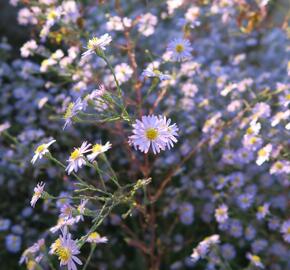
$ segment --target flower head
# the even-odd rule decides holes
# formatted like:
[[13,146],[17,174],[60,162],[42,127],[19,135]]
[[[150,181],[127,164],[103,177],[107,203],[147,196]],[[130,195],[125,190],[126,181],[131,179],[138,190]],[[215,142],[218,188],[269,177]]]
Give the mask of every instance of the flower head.
[[284,240],[288,243],[290,243],[290,219],[284,222],[283,223],[281,227],[281,232],[283,235]]
[[177,140],[176,138],[178,129],[176,124],[170,125],[171,121],[170,119],[166,119],[166,117],[158,117],[153,115],[151,116],[143,116],[141,121],[137,120],[135,124],[133,124],[133,134],[129,138],[129,143],[134,145],[135,149],[139,149],[142,152],[147,153],[151,145],[154,154],[156,154],[168,147],[169,150]]
[[86,163],[84,155],[84,153],[86,153],[90,151],[89,148],[91,145],[86,142],[83,142],[80,148],[74,148],[74,150],[71,154],[70,157],[67,161],[69,163],[66,168],[66,170],[68,173],[69,174],[74,171],[77,172],[79,168],[80,168]]
[[105,34],[98,38],[99,37],[94,37],[87,42],[87,49],[82,55],[83,59],[84,58],[92,54],[97,53],[97,51],[101,50],[106,50],[106,46],[112,41],[112,37],[107,33]]
[[92,162],[97,156],[105,152],[110,149],[112,145],[110,144],[112,143],[108,142],[104,145],[100,144],[95,144],[91,149],[92,153],[88,155],[87,156],[88,160]]
[[174,61],[183,61],[187,59],[191,58],[191,46],[190,42],[186,39],[181,38],[177,38],[170,42],[167,49],[170,54],[170,58]]
[[64,129],[69,125],[72,123],[72,118],[77,115],[78,112],[82,110],[83,110],[84,104],[83,106],[83,101],[79,98],[74,102],[70,102],[68,106],[63,117],[64,117],[65,121],[65,123],[63,129]]
[[33,208],[34,208],[36,203],[38,200],[42,195],[45,185],[45,183],[41,182],[37,184],[37,185],[34,189],[34,194],[32,198],[30,203]]
[[223,223],[228,220],[228,206],[224,204],[220,205],[215,211],[215,217],[217,221],[217,222],[222,223]]
[[107,243],[108,239],[107,237],[101,237],[99,233],[95,232],[91,232],[93,233],[90,233],[87,239],[87,242],[92,243],[98,244],[101,243]]
[[68,269],[69,270],[76,270],[76,264],[81,265],[82,265],[82,262],[78,259],[76,255],[78,255],[80,252],[75,241],[71,239],[71,234],[67,233],[66,233],[61,236],[60,236],[59,240],[54,247],[55,251],[53,253],[57,255],[60,262],[60,266],[64,266],[67,265]]
[[263,269],[264,269],[264,265],[262,264],[261,259],[259,256],[249,253],[247,253],[246,256],[250,261],[251,263],[252,264],[257,267]]
[[49,146],[55,142],[56,142],[56,140],[52,140],[46,144],[42,144],[37,147],[34,153],[34,155],[31,161],[32,165],[33,164],[35,163],[37,159],[41,159],[45,154],[49,152],[48,147],[49,149]]

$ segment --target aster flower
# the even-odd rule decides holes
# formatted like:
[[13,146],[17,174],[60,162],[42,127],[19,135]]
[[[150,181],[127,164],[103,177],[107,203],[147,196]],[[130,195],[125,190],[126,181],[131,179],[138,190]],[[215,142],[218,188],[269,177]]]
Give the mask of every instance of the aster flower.
[[142,73],[141,77],[148,77],[159,78],[160,81],[168,80],[172,77],[170,75],[164,74],[160,71],[157,69],[150,66],[146,68]]
[[259,256],[249,253],[247,253],[246,256],[250,261],[251,263],[252,264],[257,267],[263,269],[264,269],[264,265],[262,264],[261,259]]
[[108,238],[106,237],[101,237],[99,233],[95,232],[91,232],[93,233],[90,233],[87,239],[87,242],[97,244],[103,243],[107,243],[108,242]]
[[37,147],[34,153],[34,155],[31,161],[32,165],[33,164],[35,163],[37,159],[41,159],[45,154],[49,152],[48,147],[49,149],[49,146],[55,142],[57,141],[55,140],[51,140],[51,141],[45,144],[42,144]]
[[217,222],[222,223],[226,222],[228,219],[228,206],[224,204],[220,205],[215,211],[215,217],[217,221]]
[[258,207],[258,212],[257,210],[256,216],[258,220],[264,219],[270,212],[269,210],[270,206],[270,203],[264,203],[264,204]]
[[105,152],[110,149],[112,145],[110,144],[112,143],[108,142],[104,145],[100,144],[96,144],[92,147],[91,151],[93,152],[91,154],[87,155],[88,160],[92,162],[97,156]]
[[41,182],[39,183],[38,183],[36,187],[34,189],[34,194],[32,198],[30,203],[33,208],[34,208],[36,203],[42,195],[45,185],[45,183]]
[[67,233],[66,233],[61,236],[60,237],[60,242],[57,244],[60,246],[57,246],[54,253],[58,256],[58,258],[60,261],[60,266],[67,266],[68,270],[75,270],[77,269],[76,264],[81,265],[82,265],[82,262],[78,258],[77,256],[80,252],[78,247],[75,241],[71,238],[71,234]]
[[87,50],[82,54],[82,58],[84,58],[95,53],[96,53],[101,50],[101,51],[106,50],[106,46],[112,41],[112,37],[107,33],[105,34],[98,38],[99,37],[94,37],[87,42]]
[[64,129],[69,125],[72,123],[72,118],[77,115],[78,112],[82,110],[83,110],[84,107],[83,102],[80,97],[75,101],[77,102],[71,102],[68,106],[66,110],[64,115],[65,123],[63,129]]
[[290,219],[287,219],[289,220],[283,222],[281,228],[281,232],[283,235],[284,240],[288,243],[290,243]]
[[56,225],[50,228],[50,232],[55,233],[60,230],[63,230],[61,229],[68,227],[66,226],[71,226],[77,222],[77,220],[76,219],[72,217],[70,218],[66,217],[66,218],[60,216],[58,220]]
[[186,39],[180,38],[176,38],[178,39],[175,39],[169,43],[167,50],[170,54],[170,58],[174,61],[176,61],[180,62],[185,60],[191,58],[191,46],[190,42]]
[[274,174],[278,175],[283,174],[289,174],[290,172],[290,162],[286,160],[280,160],[276,161],[271,167],[270,170],[270,174]]
[[88,148],[92,145],[85,142],[83,142],[80,148],[74,148],[74,150],[71,154],[69,159],[66,161],[69,163],[67,167],[66,166],[66,170],[68,173],[69,174],[74,171],[75,172],[77,172],[79,168],[80,168],[87,163],[86,162],[84,155],[84,154],[90,151],[92,151]]
[[216,245],[219,244],[220,240],[220,239],[219,235],[213,235],[209,237],[206,237],[203,241],[202,240],[194,250],[193,248],[193,252],[191,255],[191,259],[195,262],[202,258],[205,258],[206,256],[209,252],[211,247]]
[[261,165],[266,161],[268,161],[270,157],[270,155],[272,151],[272,146],[271,144],[267,144],[265,147],[261,148],[258,152],[258,156],[256,162],[256,164],[260,166]]
[[134,71],[133,70],[127,63],[122,63],[120,64],[115,66],[114,70],[117,79],[120,84],[127,82],[131,77]]
[[77,208],[79,214],[75,217],[77,223],[78,222],[82,220],[84,220],[84,219],[83,215],[85,211],[87,202],[88,202],[88,199],[84,199],[86,200],[81,200],[81,202],[79,206]]
[[132,144],[135,148],[140,150],[141,152],[148,153],[150,146],[152,149],[154,154],[158,153],[162,150],[166,150],[166,147],[171,148],[175,142],[177,142],[176,138],[178,129],[176,124],[170,125],[171,119],[166,120],[166,118],[159,117],[152,115],[150,116],[143,116],[141,120],[137,120],[135,124],[133,124],[133,134],[129,138],[129,144]]

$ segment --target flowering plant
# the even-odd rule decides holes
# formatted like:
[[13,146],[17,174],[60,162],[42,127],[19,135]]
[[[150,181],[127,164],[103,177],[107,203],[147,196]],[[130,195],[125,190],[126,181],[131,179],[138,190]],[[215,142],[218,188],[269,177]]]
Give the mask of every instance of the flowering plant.
[[[92,1],[56,0],[24,1],[10,0],[11,5],[19,7],[18,20],[20,25],[31,26],[31,37],[20,49],[21,59],[9,60],[11,48],[5,40],[1,43],[0,82],[3,89],[0,114],[3,121],[0,128],[3,157],[1,164],[4,202],[8,202],[7,196],[22,202],[0,216],[0,236],[4,238],[7,251],[20,257],[18,266],[15,257],[7,262],[6,268],[25,267],[30,270],[66,268],[70,270],[83,269],[242,269],[286,269],[290,267],[289,256],[290,230],[289,209],[290,140],[289,80],[290,66],[287,56],[289,52],[287,29],[278,4],[271,1],[190,1],[182,0],[152,1]],[[276,16],[283,18],[283,22],[276,22]]]

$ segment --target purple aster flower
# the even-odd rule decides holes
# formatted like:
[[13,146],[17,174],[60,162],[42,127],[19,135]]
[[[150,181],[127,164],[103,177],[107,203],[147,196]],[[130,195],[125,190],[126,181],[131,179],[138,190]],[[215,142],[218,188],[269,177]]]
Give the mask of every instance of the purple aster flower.
[[283,222],[281,228],[281,232],[283,235],[284,240],[289,243],[290,243],[290,219],[288,220]]
[[180,38],[176,38],[178,39],[175,39],[169,43],[167,50],[170,55],[171,60],[174,61],[179,61],[177,62],[183,61],[187,59],[191,58],[191,46],[190,42],[186,39]]
[[72,240],[71,235],[72,234],[67,233],[63,233],[63,235],[59,237],[60,241],[59,246],[56,248],[55,253],[60,261],[60,266],[65,266],[65,264],[68,268],[68,270],[75,270],[77,269],[76,264],[81,265],[82,265],[82,262],[78,259],[76,255],[80,253],[79,249],[76,243],[76,241]]
[[234,237],[238,238],[242,236],[243,232],[243,229],[240,221],[236,219],[232,219],[234,220],[231,220],[230,226],[229,230],[230,228],[230,234]]
[[193,223],[194,215],[194,207],[189,203],[184,203],[180,205],[179,210],[179,215],[181,222],[182,223],[186,225],[191,225]]
[[233,245],[232,245],[228,243],[221,245],[221,252],[223,257],[227,260],[231,260],[235,258],[236,256],[236,251]]
[[158,153],[162,150],[166,150],[166,146],[169,150],[177,140],[176,138],[178,129],[176,124],[170,125],[171,121],[170,119],[166,119],[166,117],[158,117],[153,115],[151,116],[143,116],[141,121],[137,120],[135,124],[133,124],[133,134],[129,138],[129,144],[132,144],[135,148],[140,150],[142,152],[147,153],[151,145],[154,154]]
[[253,194],[249,193],[246,193],[239,195],[237,199],[238,206],[242,209],[244,210],[249,208],[252,204],[254,200],[254,198]]
[[258,207],[258,212],[257,210],[256,216],[258,220],[264,219],[270,212],[269,207],[270,209],[270,203],[264,203],[263,205]]

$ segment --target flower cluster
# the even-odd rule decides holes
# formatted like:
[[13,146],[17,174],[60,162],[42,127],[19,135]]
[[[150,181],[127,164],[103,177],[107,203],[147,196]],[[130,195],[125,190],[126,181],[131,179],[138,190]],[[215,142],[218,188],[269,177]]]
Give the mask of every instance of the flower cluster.
[[[118,269],[259,269],[282,270],[290,268],[289,255],[290,232],[289,205],[290,143],[289,139],[290,91],[289,32],[287,28],[286,1],[188,1],[184,0],[148,1],[103,1],[49,0],[29,1],[9,0],[13,11],[17,6],[17,18],[20,28],[13,23],[5,25],[9,39],[0,39],[0,85],[1,89],[0,110],[0,185],[1,205],[0,224],[1,266],[5,269]],[[10,9],[0,9],[0,15]]]

